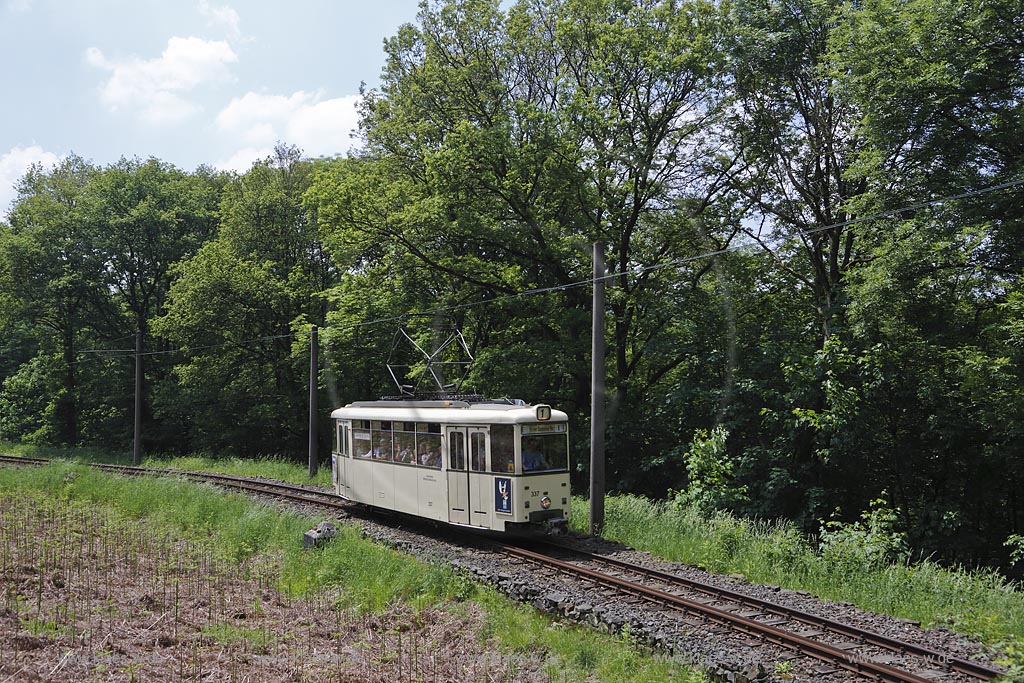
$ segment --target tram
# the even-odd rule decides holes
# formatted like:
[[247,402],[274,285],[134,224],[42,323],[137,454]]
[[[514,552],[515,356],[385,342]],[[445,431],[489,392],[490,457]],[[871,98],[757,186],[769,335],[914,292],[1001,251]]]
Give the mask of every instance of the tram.
[[455,397],[441,400],[391,399],[350,403],[333,411],[334,443],[332,455],[333,486],[338,495],[358,503],[459,526],[503,532],[544,530],[550,533],[565,532],[570,512],[570,491],[568,467],[568,415],[545,404],[530,405],[515,399],[490,400],[480,397]]

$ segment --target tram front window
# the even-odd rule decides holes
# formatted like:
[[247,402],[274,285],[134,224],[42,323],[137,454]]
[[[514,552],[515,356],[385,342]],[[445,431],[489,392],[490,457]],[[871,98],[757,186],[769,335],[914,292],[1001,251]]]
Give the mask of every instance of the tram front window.
[[568,461],[568,446],[566,434],[562,433],[524,435],[522,439],[522,461],[524,473],[547,471],[563,471],[567,469]]

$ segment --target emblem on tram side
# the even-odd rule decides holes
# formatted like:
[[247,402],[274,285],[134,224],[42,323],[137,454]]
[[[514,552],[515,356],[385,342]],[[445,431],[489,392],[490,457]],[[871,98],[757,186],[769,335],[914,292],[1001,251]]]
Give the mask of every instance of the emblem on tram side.
[[494,479],[495,485],[495,511],[501,513],[512,514],[511,503],[511,478],[497,477]]

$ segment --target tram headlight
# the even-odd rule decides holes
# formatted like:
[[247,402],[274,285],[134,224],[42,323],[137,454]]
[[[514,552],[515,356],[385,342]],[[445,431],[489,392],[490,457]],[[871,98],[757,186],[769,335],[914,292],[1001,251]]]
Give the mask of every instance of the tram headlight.
[[540,504],[543,510],[549,509],[551,505],[551,501],[550,497],[546,496],[541,498]]

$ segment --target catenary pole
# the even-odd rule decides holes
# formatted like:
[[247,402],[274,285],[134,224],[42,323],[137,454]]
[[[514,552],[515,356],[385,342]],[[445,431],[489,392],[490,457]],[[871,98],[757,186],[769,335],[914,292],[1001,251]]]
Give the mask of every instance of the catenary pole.
[[133,463],[137,466],[141,464],[142,449],[141,444],[142,409],[142,388],[143,380],[142,357],[142,331],[138,330],[136,336],[135,373],[134,429],[133,452]]
[[593,244],[593,279],[592,344],[592,388],[591,421],[590,530],[591,535],[597,536],[601,534],[604,525],[605,467],[605,445],[604,441],[605,423],[604,409],[605,399],[605,377],[604,360],[605,354],[604,331],[605,305],[604,301],[605,277],[604,244],[599,241]]
[[310,352],[309,406],[309,426],[308,459],[309,475],[311,479],[317,474],[319,461],[318,452],[318,424],[317,420],[318,406],[318,332],[317,327],[313,326],[311,331]]

